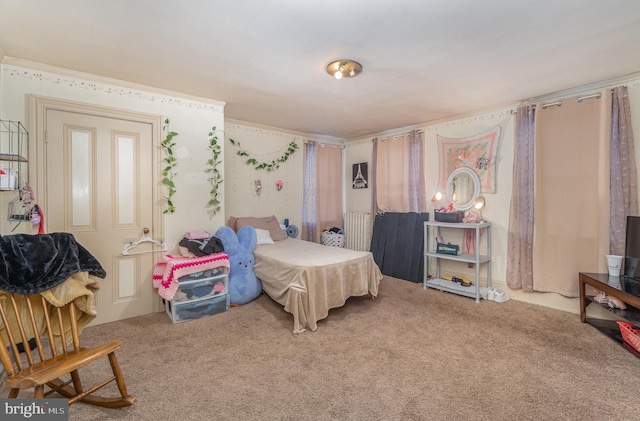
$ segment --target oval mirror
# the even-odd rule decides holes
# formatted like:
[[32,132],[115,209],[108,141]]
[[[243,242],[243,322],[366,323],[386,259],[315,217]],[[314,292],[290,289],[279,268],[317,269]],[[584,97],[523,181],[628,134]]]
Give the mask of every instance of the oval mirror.
[[449,201],[455,209],[464,211],[469,209],[474,206],[475,201],[480,192],[480,183],[479,178],[475,172],[469,167],[461,167],[454,170],[450,175],[447,182],[446,191],[447,197]]

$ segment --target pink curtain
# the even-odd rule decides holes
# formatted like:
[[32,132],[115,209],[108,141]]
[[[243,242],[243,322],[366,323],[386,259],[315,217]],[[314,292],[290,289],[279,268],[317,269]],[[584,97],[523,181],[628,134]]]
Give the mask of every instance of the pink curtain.
[[568,297],[578,297],[577,272],[606,272],[605,256],[609,251],[610,196],[609,175],[609,142],[611,107],[611,96],[608,90],[599,99],[591,98],[580,101],[576,98],[563,99],[561,106],[537,104],[535,130],[535,181],[533,263],[533,287],[536,292],[555,292]]
[[373,186],[377,200],[377,209],[382,212],[421,212],[426,211],[426,194],[423,163],[424,158],[422,134],[416,130],[405,134],[396,135],[384,140],[374,141],[375,163],[375,182]]
[[342,186],[343,182],[342,159],[342,148],[331,145],[321,145],[316,148],[316,177],[317,197],[316,201],[317,211],[316,239],[320,240],[322,231],[327,228],[336,227],[343,228],[342,223]]

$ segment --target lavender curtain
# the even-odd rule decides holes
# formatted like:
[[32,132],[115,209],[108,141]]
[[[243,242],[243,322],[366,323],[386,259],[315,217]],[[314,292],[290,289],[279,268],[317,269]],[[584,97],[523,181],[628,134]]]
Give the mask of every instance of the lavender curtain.
[[409,179],[409,198],[410,212],[426,212],[426,189],[424,177],[424,169],[423,160],[424,162],[422,133],[416,130],[413,130],[408,133],[409,147],[409,161],[408,165]]
[[308,141],[305,146],[304,175],[303,221],[302,223],[301,238],[308,241],[317,242],[316,230],[317,220],[317,204],[316,200],[317,194],[317,186],[316,179],[317,175],[316,168],[316,142],[312,141]]
[[634,147],[634,142],[627,88],[622,86],[613,89],[612,104],[610,152],[610,222],[610,254],[623,255],[625,250],[626,220],[627,215],[638,215],[637,174]]
[[375,215],[379,212],[377,201],[377,179],[376,181],[377,173],[376,169],[377,167],[377,157],[378,141],[378,137],[371,140],[373,144],[372,151],[372,164],[370,167],[370,179],[369,183],[371,194],[371,210],[372,220]]
[[513,174],[513,185],[508,235],[506,280],[509,287],[513,289],[521,289],[525,291],[533,291],[533,241],[534,209],[534,157],[535,135],[535,105],[522,106],[517,108]]

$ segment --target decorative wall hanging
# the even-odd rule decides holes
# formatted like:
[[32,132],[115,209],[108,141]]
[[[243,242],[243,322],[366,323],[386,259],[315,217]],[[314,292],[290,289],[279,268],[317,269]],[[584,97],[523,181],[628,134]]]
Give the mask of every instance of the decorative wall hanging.
[[353,164],[352,175],[353,173],[352,182],[352,189],[363,189],[368,188],[368,164],[365,162],[361,163]]
[[211,186],[210,193],[210,199],[205,207],[209,208],[208,213],[212,216],[216,215],[221,209],[221,203],[218,196],[218,191],[219,187],[222,182],[222,176],[217,166],[220,164],[221,147],[218,143],[218,138],[215,134],[216,128],[214,125],[209,133],[209,141],[208,148],[211,153],[211,158],[208,159],[207,164],[207,169],[204,171],[209,174],[208,180]]
[[499,125],[483,133],[468,137],[455,139],[443,137],[437,134],[438,149],[440,162],[439,169],[439,185],[442,190],[446,189],[446,183],[449,175],[456,169],[462,167],[468,167],[475,171],[480,180],[480,188],[482,192],[491,193],[496,193],[497,154],[501,129]]
[[164,169],[162,171],[162,182],[165,187],[165,195],[166,207],[163,211],[164,214],[169,213],[175,213],[175,207],[172,201],[172,198],[176,191],[175,185],[173,179],[175,174],[174,169],[177,164],[177,160],[173,154],[173,148],[176,144],[172,139],[179,134],[169,130],[170,121],[167,117],[164,121],[163,131],[167,132],[165,137],[160,144],[164,151],[164,156],[163,161],[165,165]]
[[237,148],[236,155],[243,157],[250,157],[245,162],[248,165],[252,165],[254,169],[259,170],[263,169],[269,172],[273,171],[279,168],[282,163],[286,162],[291,155],[298,149],[298,145],[293,141],[288,145],[285,153],[280,157],[276,159],[269,162],[261,162],[256,159],[251,157],[248,151],[242,149],[240,143],[232,139],[229,139],[230,143]]
[[256,196],[260,197],[262,187],[260,178],[254,181],[255,191]]
[[284,184],[282,180],[277,180],[275,184],[276,184],[276,187],[277,191],[281,191],[282,189]]

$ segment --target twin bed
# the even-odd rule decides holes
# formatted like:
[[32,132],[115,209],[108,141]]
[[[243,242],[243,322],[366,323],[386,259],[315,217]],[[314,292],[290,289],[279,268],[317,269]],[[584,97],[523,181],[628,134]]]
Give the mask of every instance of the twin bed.
[[264,292],[275,301],[284,306],[285,311],[291,313],[294,319],[293,333],[301,333],[308,329],[315,331],[319,320],[326,318],[330,309],[343,306],[348,298],[370,294],[373,299],[377,296],[379,283],[383,276],[374,261],[372,253],[326,246],[285,236],[275,218],[231,218],[230,223],[232,228],[237,229],[249,225],[259,230],[269,230],[272,241],[258,244],[254,252],[255,260],[254,272],[262,282]]

